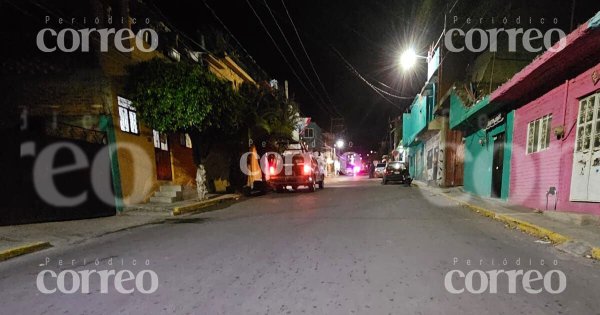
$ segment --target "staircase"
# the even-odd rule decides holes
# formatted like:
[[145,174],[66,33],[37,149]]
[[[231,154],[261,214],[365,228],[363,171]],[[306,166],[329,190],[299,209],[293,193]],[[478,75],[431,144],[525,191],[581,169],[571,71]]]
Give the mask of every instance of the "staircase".
[[150,203],[170,204],[171,203],[183,200],[183,187],[180,185],[161,185],[159,191],[156,191],[150,199]]

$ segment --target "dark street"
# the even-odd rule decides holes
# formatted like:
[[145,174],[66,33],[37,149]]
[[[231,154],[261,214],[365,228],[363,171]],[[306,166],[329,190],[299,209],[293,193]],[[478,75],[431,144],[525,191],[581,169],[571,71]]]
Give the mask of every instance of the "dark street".
[[[449,200],[418,188],[399,185],[381,185],[379,180],[370,180],[364,177],[342,177],[329,181],[326,189],[312,193],[303,191],[268,195],[240,202],[224,209],[109,235],[64,251],[50,249],[0,264],[0,286],[4,314],[113,314],[117,313],[138,314],[176,313],[181,314],[566,314],[595,314],[600,306],[596,293],[600,288],[600,266],[592,261],[569,256],[520,232],[505,229],[503,225],[452,204]],[[99,294],[99,280],[90,280],[91,294],[41,294],[36,287],[36,275],[44,269],[59,271],[58,260],[62,258],[67,266],[73,258],[80,264],[85,257],[89,266],[62,267],[68,269],[151,269],[158,275],[159,285],[157,292],[146,295],[136,292],[130,295],[118,294],[110,284],[108,294]],[[451,294],[444,288],[445,273],[455,269],[467,272],[473,269],[489,270],[536,269],[543,274],[552,269],[561,270],[566,275],[567,287],[561,294],[526,294],[519,280],[516,294],[508,293],[507,279],[499,276],[497,293]],[[147,267],[131,267],[132,259],[151,262]],[[465,283],[456,278],[453,283],[457,289],[464,288]],[[111,257],[120,264],[112,268],[105,263]],[[48,276],[45,284],[49,289],[57,286]],[[102,260],[97,268],[92,266],[95,258]],[[51,260],[47,267],[40,266],[47,257]],[[522,266],[514,265],[519,257]],[[471,260],[473,265],[467,267],[466,260]],[[558,266],[551,265],[556,258]]]

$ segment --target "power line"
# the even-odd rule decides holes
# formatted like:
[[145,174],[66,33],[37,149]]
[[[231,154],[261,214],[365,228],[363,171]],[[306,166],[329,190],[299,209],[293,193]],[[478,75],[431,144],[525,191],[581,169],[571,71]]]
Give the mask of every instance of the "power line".
[[340,112],[332,101],[327,92],[327,91],[322,82],[306,49],[301,38],[293,20],[288,10],[284,0],[281,0],[283,7],[284,8],[293,28],[305,55],[308,60],[311,67],[317,79],[317,80],[324,92],[326,97],[329,101],[332,107],[337,114],[341,116]]
[[377,80],[372,77],[369,78],[373,81],[374,81],[379,84],[387,88],[392,91],[397,92],[401,92],[396,89],[389,86],[382,82]]
[[258,68],[261,71],[266,74],[267,72],[263,69],[260,66],[253,57],[245,48],[229,29],[226,25],[219,17],[214,10],[210,7],[206,1],[207,0],[203,0],[203,2],[206,7],[211,13],[213,16],[221,25],[228,33],[231,37],[238,45],[244,52],[246,55]]
[[[277,50],[284,60],[284,61],[288,66],[293,74],[302,86],[313,100],[318,103],[319,102],[310,91],[306,86],[302,80],[298,75],[285,56],[273,37],[252,5],[249,0],[246,1],[248,5],[268,36],[271,40]],[[332,114],[326,110],[330,115]]]
[[283,36],[284,40],[292,54],[292,55],[298,64],[301,70],[307,79],[309,84],[310,84],[315,94],[320,100],[324,105],[326,104],[310,78],[299,60],[285,34],[277,21],[276,17],[273,14],[273,13],[266,0],[263,0],[264,4],[278,29],[282,36]]
[[375,91],[378,94],[387,101],[387,102],[400,109],[403,109],[395,103],[391,101],[388,97],[391,97],[399,99],[414,99],[414,97],[400,96],[390,93],[375,86],[363,77],[343,56],[336,48],[330,45],[330,47],[339,57],[346,65],[349,70],[356,76]]

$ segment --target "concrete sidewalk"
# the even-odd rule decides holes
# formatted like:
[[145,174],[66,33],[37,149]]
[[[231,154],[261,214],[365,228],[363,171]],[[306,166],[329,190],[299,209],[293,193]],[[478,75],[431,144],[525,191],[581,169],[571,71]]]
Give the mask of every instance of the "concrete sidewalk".
[[441,188],[431,187],[420,181],[413,181],[413,184],[428,193],[442,195],[459,205],[464,206],[480,214],[502,222],[508,227],[513,228],[554,243],[558,249],[571,254],[600,260],[600,217],[573,213],[559,212],[553,210],[539,211],[523,207],[512,205],[504,201],[476,196],[464,191],[462,187],[450,188]]
[[145,225],[161,223],[174,216],[200,212],[219,203],[239,199],[241,195],[233,194],[211,195],[209,199],[201,201],[195,200],[187,200],[171,204],[146,204],[127,207],[123,212],[114,216],[90,219],[17,225],[7,226],[0,226],[0,262],[14,257],[51,247],[62,247],[76,244],[108,234]]

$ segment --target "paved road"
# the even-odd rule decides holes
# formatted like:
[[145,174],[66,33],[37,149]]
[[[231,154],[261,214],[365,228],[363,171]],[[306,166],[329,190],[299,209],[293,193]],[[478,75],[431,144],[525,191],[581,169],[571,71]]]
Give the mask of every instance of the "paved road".
[[[363,177],[347,177],[327,184],[326,189],[315,193],[303,192],[275,194],[249,199],[222,210],[168,223],[143,227],[113,234],[64,250],[52,249],[0,263],[0,290],[2,314],[254,314],[600,314],[600,265],[591,261],[570,256],[517,231],[507,229],[501,224],[453,205],[442,197],[418,189],[396,185],[381,186],[378,180],[369,180]],[[498,276],[497,292],[449,294],[444,284],[445,274],[456,269],[466,273],[472,270],[538,270],[545,276],[549,270],[558,269],[566,275],[567,287],[562,293],[552,294],[544,290],[538,294],[525,293],[520,277],[515,286],[516,294],[509,293],[508,276]],[[131,294],[119,294],[111,277],[107,283],[108,294],[101,294],[99,277],[91,276],[89,292],[41,294],[36,287],[36,278],[40,271],[47,269],[67,275],[65,289],[72,289],[71,274],[63,270],[131,270],[135,276],[144,268],[156,272],[159,288],[149,295],[136,291]],[[143,291],[150,289],[151,277],[146,272],[141,283]],[[47,276],[44,283],[48,289],[56,288],[58,280]],[[456,289],[465,288],[465,280],[456,276],[452,283]],[[558,275],[554,273],[550,284],[552,290],[559,287]],[[481,284],[476,271],[473,289],[478,289]],[[133,279],[123,285],[126,289],[135,287]],[[533,289],[544,288],[541,280],[532,285]],[[99,266],[95,266],[94,258],[99,258]],[[58,266],[58,259],[63,259],[63,266]]]

